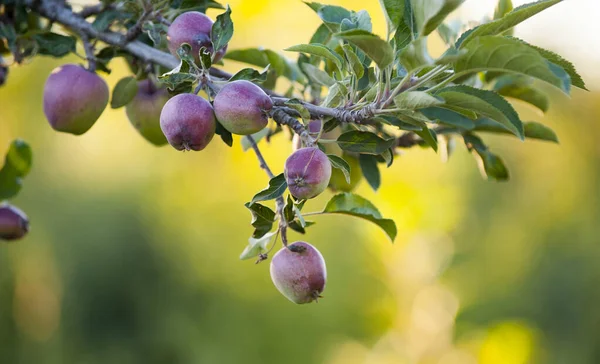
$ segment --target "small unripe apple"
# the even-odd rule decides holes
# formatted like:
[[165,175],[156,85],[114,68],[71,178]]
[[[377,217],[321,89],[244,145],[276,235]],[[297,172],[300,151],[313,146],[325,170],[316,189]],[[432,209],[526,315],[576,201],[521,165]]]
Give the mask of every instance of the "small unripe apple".
[[[192,48],[192,53],[197,63],[199,62],[199,49],[205,46],[210,53],[213,49],[211,38],[211,31],[213,22],[209,17],[202,13],[194,11],[190,11],[182,14],[177,17],[168,28],[167,34],[168,48],[173,55],[177,56],[177,51],[183,43],[189,44]],[[227,45],[215,54],[213,62],[217,62],[222,59],[227,49]]]
[[5,204],[0,205],[0,239],[7,240],[15,240],[20,239],[26,235],[29,229],[29,222],[27,217],[23,211],[11,205]]
[[67,64],[54,69],[45,83],[43,94],[43,106],[44,112],[51,126],[57,131],[80,135],[89,130],[98,119],[108,104],[109,96],[109,89],[104,80],[95,73],[87,70],[79,65]]
[[192,94],[179,94],[167,101],[162,110],[160,116],[160,126],[170,145],[179,150],[190,150],[199,151],[205,148],[213,138],[216,128],[216,123],[212,106],[208,101],[199,96]]
[[329,184],[329,188],[335,191],[347,192],[351,192],[357,187],[360,182],[362,178],[362,174],[358,158],[354,156],[347,153],[343,153],[342,158],[347,162],[350,167],[350,183],[347,182],[344,175],[342,171],[336,168],[333,168],[331,178]]
[[314,146],[307,148],[302,148],[296,151],[289,156],[285,163],[284,173],[290,193],[295,197],[299,199],[307,199],[314,198],[325,190],[329,183],[332,172],[332,167],[327,155]]
[[257,132],[263,129],[268,123],[268,113],[273,109],[273,103],[270,97],[258,86],[246,80],[238,80],[226,84],[219,92],[214,100],[214,107],[217,120],[231,133],[241,135],[249,135]]
[[272,280],[279,292],[291,301],[297,304],[309,303],[318,299],[323,291],[325,287],[327,275],[325,262],[320,252],[313,246],[305,242],[299,241],[289,245],[290,249],[285,247],[276,253],[270,263],[270,272]]
[[157,146],[162,146],[168,142],[162,131],[160,125],[160,115],[163,107],[169,99],[166,89],[158,87],[150,80],[146,79],[138,83],[138,92],[134,98],[126,107],[126,113],[128,118],[131,123],[142,136],[151,143]]

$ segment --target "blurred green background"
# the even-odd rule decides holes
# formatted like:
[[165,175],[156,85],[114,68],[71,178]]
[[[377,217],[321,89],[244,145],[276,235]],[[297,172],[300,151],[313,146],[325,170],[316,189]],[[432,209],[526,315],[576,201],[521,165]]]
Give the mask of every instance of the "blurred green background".
[[[600,6],[593,0],[563,3],[519,28],[516,35],[562,54],[578,65],[592,92],[574,91],[571,100],[552,89],[552,108],[545,116],[524,105],[516,104],[524,120],[539,120],[557,131],[561,145],[539,142],[522,143],[511,137],[485,137],[493,150],[502,156],[511,169],[511,182],[501,184],[483,181],[470,154],[461,145],[446,165],[430,150],[407,150],[383,176],[382,189],[374,194],[364,182],[356,192],[375,202],[384,215],[396,219],[400,234],[393,246],[377,228],[349,217],[319,217],[304,239],[316,245],[326,258],[329,275],[325,298],[317,304],[296,306],[280,295],[270,281],[268,262],[259,265],[237,259],[251,233],[250,216],[242,204],[268,183],[253,154],[242,152],[237,138],[231,150],[217,139],[202,153],[180,153],[169,147],[155,148],[138,136],[126,119],[124,110],[107,110],[89,133],[80,137],[53,132],[42,115],[42,84],[52,68],[66,61],[40,57],[31,64],[11,68],[9,83],[0,89],[0,150],[4,152],[13,138],[25,138],[34,148],[35,165],[15,203],[29,214],[33,229],[23,242],[0,245],[0,363],[332,363],[430,363],[443,364],[600,363],[600,119],[599,43],[595,39],[599,26],[586,20]],[[308,41],[319,19],[300,1],[262,0],[231,0],[236,33],[229,49],[260,46],[277,49]],[[279,173],[290,148],[288,141],[281,137],[261,148],[273,169]],[[380,33],[385,25],[377,1],[340,0],[322,2],[369,10]],[[477,20],[493,11],[494,0],[468,0],[458,16]],[[123,64],[114,63],[114,72],[106,78],[111,86],[127,73]],[[330,192],[307,204],[306,211],[320,209],[331,196]],[[431,39],[434,52],[440,41]]]

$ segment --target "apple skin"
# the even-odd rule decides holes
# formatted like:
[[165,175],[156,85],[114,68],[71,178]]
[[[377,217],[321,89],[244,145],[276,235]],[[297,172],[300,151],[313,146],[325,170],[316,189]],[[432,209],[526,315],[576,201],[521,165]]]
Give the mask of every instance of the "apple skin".
[[80,66],[72,64],[67,64],[56,68],[52,71],[45,84],[43,94],[43,107],[45,115],[51,126],[56,131],[80,135],[88,131],[96,122],[108,104],[109,98],[109,90],[105,81],[95,73],[87,70]]
[[316,147],[302,148],[292,153],[285,162],[284,174],[291,194],[298,199],[310,199],[315,197],[322,193],[328,186],[332,172],[332,166],[326,154]]
[[29,222],[25,213],[19,209],[9,204],[2,204],[0,207],[0,239],[2,240],[11,241],[23,238],[29,232]]
[[[177,17],[169,27],[167,33],[167,39],[169,51],[177,58],[177,51],[183,43],[189,44],[192,48],[192,53],[195,59],[196,63],[199,63],[199,51],[201,47],[206,47],[208,51],[212,52],[213,48],[211,40],[211,33],[213,22],[209,17],[202,13],[193,11],[183,13]],[[213,63],[220,61],[223,57],[227,49],[227,45],[214,55]]]
[[312,302],[318,299],[324,290],[326,284],[327,274],[325,260],[319,251],[313,246],[306,242],[298,241],[289,245],[294,251],[284,247],[275,254],[270,263],[270,274],[274,284],[281,294],[291,301],[297,304],[304,304]]
[[214,107],[217,120],[222,124],[225,129],[234,134],[241,135],[249,135],[257,132],[263,129],[268,124],[268,113],[273,109],[273,103],[270,97],[259,87],[251,82],[243,80],[239,80],[228,83],[219,91],[214,100]]
[[160,119],[161,130],[166,137],[169,143],[176,149],[181,151],[186,150],[201,151],[211,142],[216,130],[216,122],[213,109],[210,103],[201,97],[194,94],[178,94],[166,102],[161,112]]
[[168,91],[165,88],[157,87],[151,80],[148,79],[138,82],[138,92],[132,101],[125,108],[127,117],[136,130],[149,142],[156,146],[161,146],[168,143],[167,139],[164,135],[160,127],[160,118],[161,110],[169,99]]

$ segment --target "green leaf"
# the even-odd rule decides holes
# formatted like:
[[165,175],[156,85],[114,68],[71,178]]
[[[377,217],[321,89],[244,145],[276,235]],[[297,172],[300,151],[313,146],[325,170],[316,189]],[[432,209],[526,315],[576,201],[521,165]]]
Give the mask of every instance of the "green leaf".
[[299,44],[285,49],[285,51],[289,51],[300,52],[318,56],[326,59],[332,62],[337,66],[338,70],[343,70],[342,58],[336,53],[327,47],[321,44]]
[[434,131],[433,131],[426,126],[425,126],[419,131],[415,131],[415,134],[419,135],[425,142],[428,145],[436,152],[438,151],[438,147],[437,136]]
[[138,84],[136,78],[132,76],[126,77],[118,81],[113,90],[112,96],[110,104],[113,109],[119,108],[124,106],[131,102],[136,95],[138,91]]
[[[536,139],[558,143],[558,138],[553,130],[537,122],[524,122],[524,131],[526,139]],[[484,118],[476,121],[474,130],[479,131],[496,133],[507,134],[511,134],[505,127],[493,120]]]
[[372,155],[360,154],[359,157],[359,163],[361,171],[367,182],[375,192],[378,190],[381,184],[381,177],[376,157]]
[[409,123],[405,122],[394,116],[387,115],[383,115],[371,119],[371,120],[395,126],[403,130],[413,131],[422,129],[422,124],[416,125]]
[[262,82],[266,81],[269,69],[269,65],[261,71],[256,70],[251,68],[245,68],[239,71],[229,79],[230,82],[237,80],[245,80],[253,82]]
[[512,0],[498,0],[498,3],[494,13],[494,20],[500,19],[509,13],[513,10],[513,5]]
[[391,139],[385,140],[373,133],[364,131],[358,131],[354,130],[342,134],[338,137],[337,142],[341,149],[351,152],[370,154],[377,155],[382,153],[393,145],[395,140]]
[[417,38],[418,34],[418,30],[416,24],[412,7],[410,0],[394,0],[397,2],[404,3],[403,8],[403,13],[401,17],[398,17],[398,23],[396,23],[396,30],[392,43],[396,45],[396,51],[401,50],[405,48],[409,43]]
[[414,71],[421,69],[426,66],[431,65],[435,62],[429,54],[427,48],[426,38],[418,38],[407,45],[399,54],[399,59],[403,67],[409,72]]
[[343,174],[347,183],[350,184],[350,172],[351,172],[349,164],[342,158],[338,156],[331,154],[327,155],[331,163],[332,167],[339,169]]
[[29,145],[25,142],[19,139],[12,142],[5,157],[5,162],[0,172],[0,200],[11,198],[17,195],[22,186],[22,179],[27,176],[31,168],[32,162],[32,151]]
[[430,119],[438,122],[444,124],[468,130],[475,128],[475,123],[471,119],[464,116],[454,111],[442,108],[434,107],[423,109],[421,111],[426,117]]
[[490,118],[497,121],[503,125],[514,134],[523,139],[524,135],[522,122],[514,109],[503,97],[492,91],[478,89],[468,86],[460,85],[462,86],[454,86],[441,89],[435,94],[440,96],[446,101],[446,105],[450,105],[472,110],[479,114]]
[[240,260],[245,260],[257,257],[259,255],[267,252],[269,243],[274,235],[276,235],[276,231],[265,234],[259,238],[255,238],[251,237],[248,241],[248,245],[240,255]]
[[96,15],[92,25],[97,31],[102,32],[106,31],[112,24],[116,20],[121,19],[125,19],[133,15],[122,11],[116,10],[107,10],[103,11],[97,15]]
[[309,79],[313,82],[323,86],[330,87],[332,86],[337,82],[327,74],[327,73],[320,69],[309,63],[303,63],[299,65]]
[[435,60],[435,64],[438,65],[444,65],[454,63],[465,58],[468,52],[466,49],[463,49],[449,48],[441,57]]
[[559,143],[558,137],[554,131],[548,127],[544,125],[537,122],[527,122],[523,124],[526,138],[536,139],[541,140],[548,141],[556,143]]
[[389,43],[383,40],[376,35],[361,29],[354,29],[335,34],[336,36],[349,42],[355,45],[376,63],[381,70],[392,63],[394,59],[394,54],[393,49]]
[[305,81],[296,65],[281,55],[271,50],[265,49],[248,48],[238,50],[228,51],[223,58],[249,64],[264,68],[269,64],[271,70],[275,71],[278,76],[283,76],[292,81],[297,81],[301,83]]
[[509,172],[501,158],[489,151],[481,139],[474,135],[470,134],[464,135],[464,140],[467,147],[471,152],[475,152],[475,154],[482,176],[499,181],[507,181],[509,178]]
[[521,76],[509,75],[505,75],[498,78],[493,88],[493,90],[499,93],[500,95],[520,100],[528,103],[538,108],[543,112],[547,111],[549,107],[549,99],[547,95],[533,86],[531,79]]
[[516,8],[505,16],[497,20],[476,27],[466,32],[460,37],[456,43],[456,47],[461,47],[477,37],[489,35],[496,35],[500,34],[544,10],[563,1],[564,0],[543,0],[532,3],[526,4]]
[[[232,147],[233,143],[233,138],[232,133],[225,129],[221,123],[217,120],[216,123],[216,128],[215,133],[220,136],[223,142],[230,147]],[[246,139],[244,138],[243,137],[242,142]]]
[[539,79],[557,87],[567,93],[569,92],[569,88],[565,88],[564,81],[557,77],[544,57],[534,49],[514,38],[510,38],[491,36],[485,36],[474,39],[463,47],[468,50],[467,54],[455,63],[455,71],[458,73],[476,73],[482,71],[489,71],[517,73]]
[[50,32],[45,33],[36,34],[32,37],[36,42],[38,46],[38,53],[44,55],[48,55],[56,57],[62,57],[72,52],[75,52],[76,45],[76,41],[75,37],[65,36]]
[[585,83],[581,76],[577,72],[573,64],[559,55],[553,52],[527,43],[520,39],[514,38],[523,43],[534,49],[543,57],[550,62],[562,68],[570,77],[571,83],[572,85],[582,89],[587,90]]
[[246,203],[245,205],[250,211],[252,215],[252,219],[251,223],[255,230],[253,234],[253,238],[259,238],[263,236],[268,233],[271,229],[275,220],[276,215],[274,211],[267,207],[263,205],[256,203]]
[[213,23],[211,31],[211,39],[213,46],[213,53],[215,53],[223,48],[228,44],[232,37],[234,32],[234,28],[233,23],[231,19],[231,8],[227,5],[225,12],[217,16],[216,21]]
[[265,189],[256,194],[253,198],[251,202],[252,204],[256,202],[268,200],[275,199],[283,195],[283,194],[287,188],[287,185],[285,177],[283,173],[282,173],[272,178],[269,182],[269,186]]
[[383,218],[378,210],[372,203],[360,196],[349,193],[343,193],[334,196],[327,204],[322,213],[337,214],[344,214],[365,219],[374,223],[383,229],[392,242],[393,242],[397,234],[397,229],[393,220]]
[[362,63],[350,45],[346,44],[343,44],[342,47],[351,70],[354,75],[359,79],[363,77],[364,73],[364,67]]
[[[405,13],[411,10],[410,7],[411,6],[409,1],[401,0],[379,0],[381,6],[384,11],[385,18],[387,23],[388,35],[391,35],[394,31],[398,31],[402,32],[402,28],[406,27],[405,18]],[[409,9],[405,10],[408,5]],[[410,33],[409,36],[410,39]]]
[[161,23],[154,23],[151,21],[147,21],[142,25],[142,30],[147,33],[148,36],[153,43],[156,48],[161,45],[162,39],[162,35],[167,33],[168,27]]
[[314,10],[331,32],[335,33],[340,30],[340,25],[344,19],[351,19],[351,12],[348,10],[339,6],[328,5],[324,5],[319,3],[313,2],[306,2],[304,3]]
[[444,101],[423,91],[410,91],[406,92],[403,92],[394,98],[394,102],[396,107],[400,109],[407,110],[415,110],[440,105],[444,103]]
[[435,30],[444,20],[448,14],[449,14],[461,5],[465,0],[411,0],[415,20],[421,36],[426,36]]

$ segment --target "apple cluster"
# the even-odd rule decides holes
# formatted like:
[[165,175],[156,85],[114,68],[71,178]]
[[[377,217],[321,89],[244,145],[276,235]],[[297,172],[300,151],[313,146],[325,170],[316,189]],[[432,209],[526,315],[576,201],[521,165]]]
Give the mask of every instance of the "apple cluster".
[[[148,78],[138,82],[137,93],[126,106],[126,114],[133,127],[148,141],[157,146],[168,144],[179,151],[200,151],[207,147],[215,135],[218,123],[230,133],[243,136],[257,133],[267,126],[270,114],[274,107],[272,99],[258,86],[246,80],[238,80],[227,83],[218,90],[212,103],[194,93],[182,93],[170,98],[167,90],[154,80]],[[94,125],[109,103],[109,89],[105,81],[94,72],[78,65],[68,64],[54,69],[46,81],[43,96],[44,113],[52,128],[57,131],[78,135],[84,134]],[[271,264],[271,274],[274,284],[283,295],[295,303],[307,303],[316,300],[324,289],[326,278],[325,260],[316,248],[306,242],[295,242],[284,248],[273,257]],[[298,200],[312,199],[322,193],[328,186],[334,190],[346,191],[352,189],[339,171],[332,172],[332,165],[326,153],[314,145],[304,147],[297,141],[298,145],[285,163],[284,172],[290,194]],[[212,53],[211,32],[213,21],[201,12],[187,12],[176,18],[169,28],[167,34],[168,48],[175,56],[183,43],[189,44],[198,64],[198,51],[203,47]],[[0,211],[0,232],[3,238],[18,238],[27,231],[26,217],[15,208],[3,207]],[[321,120],[309,123],[309,131],[313,136],[320,134]],[[213,62],[222,59],[227,46],[213,54]],[[340,150],[326,151],[340,156]]]

